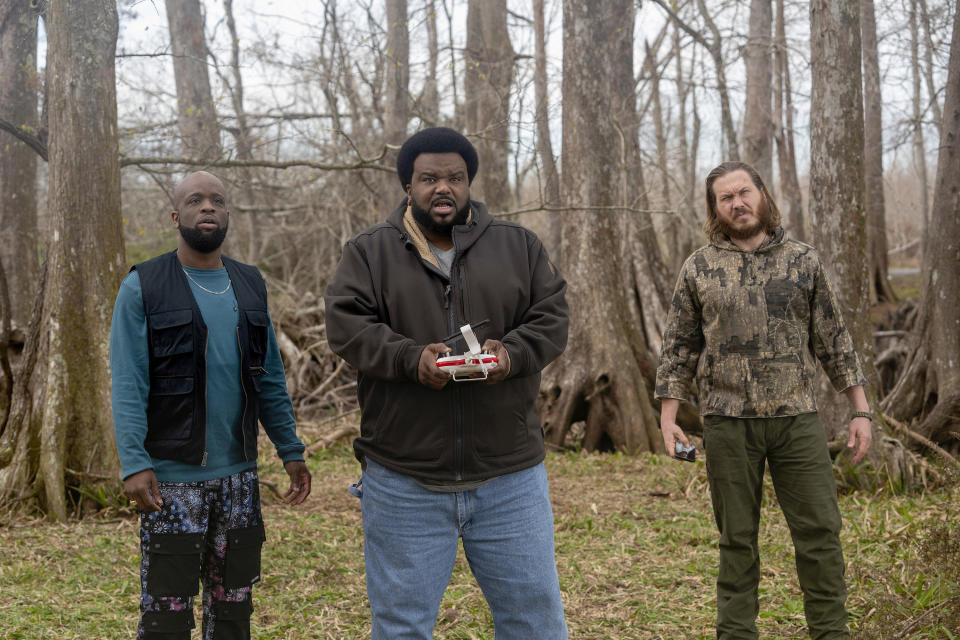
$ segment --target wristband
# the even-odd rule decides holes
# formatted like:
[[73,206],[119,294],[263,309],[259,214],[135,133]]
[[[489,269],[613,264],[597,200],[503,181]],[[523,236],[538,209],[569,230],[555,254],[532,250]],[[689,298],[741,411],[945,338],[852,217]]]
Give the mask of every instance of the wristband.
[[873,416],[870,412],[862,411],[856,411],[852,413],[852,418],[865,418],[872,423]]

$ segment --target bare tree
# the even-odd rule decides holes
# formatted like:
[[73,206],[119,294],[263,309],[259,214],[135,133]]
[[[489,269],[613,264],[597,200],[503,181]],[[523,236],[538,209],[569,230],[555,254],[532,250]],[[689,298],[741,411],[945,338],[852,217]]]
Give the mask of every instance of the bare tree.
[[165,0],[177,95],[178,122],[183,152],[189,157],[214,159],[220,156],[220,132],[210,86],[207,62],[207,48],[204,30],[204,20],[199,0]]
[[802,195],[797,172],[793,120],[793,103],[784,14],[784,0],[777,0],[776,26],[775,65],[774,119],[776,126],[777,155],[780,181],[780,191],[781,211],[786,212],[786,225],[790,230],[792,236],[801,241],[805,240],[804,217],[802,202]]
[[929,183],[923,127],[923,120],[924,108],[921,83],[922,75],[919,52],[920,40],[917,11],[917,0],[909,0],[910,57],[912,80],[912,97],[913,101],[912,134],[914,164],[920,183],[920,212],[922,245],[924,250],[929,239],[928,222],[930,214],[929,193]]
[[466,96],[465,113],[466,127],[476,140],[480,164],[483,168],[472,187],[476,197],[484,201],[493,212],[507,208],[510,198],[508,175],[510,96],[514,72],[514,54],[508,33],[506,0],[471,0],[468,4],[465,85]]
[[[9,316],[12,326],[21,329],[25,327],[37,286],[39,259],[36,186],[37,154],[23,142],[6,133],[0,133],[0,259],[7,275],[9,304],[2,311]],[[0,114],[15,127],[32,132],[38,131],[37,100],[38,77],[36,68],[38,9],[30,3],[12,0],[0,0]]]
[[118,26],[117,5],[110,0],[50,0],[47,10],[47,70],[49,105],[49,207],[52,231],[45,259],[46,282],[42,295],[42,319],[31,328],[34,339],[28,347],[36,354],[37,371],[21,368],[18,375],[35,383],[28,393],[17,398],[0,440],[0,502],[19,501],[35,497],[48,515],[61,520],[67,516],[67,485],[89,488],[104,480],[115,483],[118,467],[113,438],[109,393],[108,338],[112,303],[125,269],[120,210],[120,178],[114,62]]
[[677,12],[674,3],[667,4],[667,0],[654,0],[654,2],[664,9],[677,25],[707,50],[713,62],[716,75],[717,88],[721,104],[721,115],[722,129],[724,136],[724,155],[727,160],[740,160],[738,139],[730,106],[729,90],[726,75],[726,66],[723,58],[722,45],[723,41],[719,29],[713,20],[704,0],[696,0],[697,7],[711,35],[709,40],[699,31],[683,20]]
[[772,176],[772,149],[774,134],[774,125],[771,112],[772,84],[771,43],[771,32],[773,19],[772,4],[771,0],[752,0],[750,5],[749,36],[743,51],[743,56],[746,68],[746,105],[743,124],[743,159],[757,169],[761,176]]
[[437,29],[437,18],[435,0],[427,0],[425,5],[428,52],[428,65],[421,94],[417,101],[418,115],[427,126],[436,126],[439,122],[439,97],[437,80],[439,59],[439,41]]
[[960,261],[956,258],[960,252],[960,12],[955,11],[948,69],[937,174],[933,198],[931,233],[924,254],[924,282],[916,342],[912,345],[904,374],[883,403],[884,410],[891,415],[905,421],[919,416],[920,423],[914,430],[937,442],[948,443],[954,452],[960,449],[960,338],[960,306],[956,302],[956,294],[960,287]]
[[[559,175],[550,136],[547,59],[546,50],[546,32],[544,0],[534,0],[533,8],[534,20],[535,55],[534,87],[535,89],[536,147],[541,166],[542,194],[541,199],[547,206],[558,206],[561,200]],[[561,231],[562,219],[555,212],[550,219],[549,247],[555,259],[560,260]]]
[[[384,138],[385,143],[399,148],[406,138],[410,110],[409,89],[409,36],[406,0],[386,0],[387,30],[386,63],[386,112]],[[389,211],[395,207],[400,199],[401,194],[397,187],[397,180],[391,174],[385,174],[382,178],[381,198],[380,209]],[[390,150],[384,157],[385,164],[392,166],[396,160],[396,151]]]
[[[545,371],[541,407],[549,444],[562,447],[573,423],[586,422],[582,443],[587,450],[610,448],[626,451],[662,449],[652,397],[656,362],[636,306],[642,298],[637,277],[625,280],[624,275],[633,271],[622,259],[620,214],[629,208],[623,201],[625,183],[635,185],[629,172],[636,150],[630,137],[636,117],[632,66],[633,28],[621,28],[634,22],[633,0],[606,0],[591,3],[563,0],[563,193],[565,205],[571,209],[564,219],[562,244],[563,268],[568,281],[568,299],[571,311],[571,333],[567,353]],[[651,224],[640,230],[651,236]]]
[[864,102],[864,162],[865,196],[864,201],[867,223],[867,242],[870,264],[870,292],[872,301],[893,301],[896,297],[888,278],[888,254],[883,176],[883,147],[881,83],[875,14],[873,0],[860,0],[861,29],[863,52]]
[[[811,69],[812,85],[810,127],[811,153],[809,209],[814,242],[821,254],[835,289],[847,325],[867,376],[867,395],[872,407],[877,397],[877,379],[873,358],[872,329],[869,322],[869,263],[866,251],[866,221],[863,203],[864,186],[862,152],[864,143],[860,32],[858,0],[815,0],[810,4],[811,36]],[[821,375],[821,391],[817,402],[829,439],[833,439],[847,422],[847,407],[841,396],[833,391],[825,377]]]

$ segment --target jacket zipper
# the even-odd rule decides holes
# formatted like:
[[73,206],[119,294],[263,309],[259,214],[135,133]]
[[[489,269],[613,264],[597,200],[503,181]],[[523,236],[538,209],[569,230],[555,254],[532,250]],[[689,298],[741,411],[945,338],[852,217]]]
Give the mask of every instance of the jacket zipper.
[[[458,385],[454,385],[454,462],[455,480],[459,482],[463,480],[463,428],[462,405],[462,388]],[[455,256],[451,272],[450,284],[447,285],[447,305],[449,313],[450,333],[456,332],[458,327],[455,318],[455,307],[453,299],[453,290],[452,285],[455,280],[455,276],[459,276],[459,264]]]
[[[206,421],[207,423],[206,414],[208,398],[208,386],[205,371],[204,378],[204,408],[205,414],[203,419],[204,443],[204,449],[200,465],[202,467],[206,466],[208,457],[207,444]],[[204,366],[206,366],[208,353],[209,331],[204,337]]]
[[244,460],[248,462],[247,453],[247,438],[245,426],[246,422],[245,420],[248,406],[248,395],[245,387],[243,370],[244,356],[243,348],[241,342],[239,332],[239,324],[236,328],[236,332],[241,364],[241,387],[244,397],[243,411],[241,417],[241,432],[243,447]]

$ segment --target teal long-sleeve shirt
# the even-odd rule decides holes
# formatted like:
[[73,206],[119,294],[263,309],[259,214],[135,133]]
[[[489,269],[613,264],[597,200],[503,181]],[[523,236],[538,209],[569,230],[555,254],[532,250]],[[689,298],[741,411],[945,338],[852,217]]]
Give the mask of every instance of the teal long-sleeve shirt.
[[[243,403],[243,394],[240,378],[240,355],[236,335],[239,313],[232,288],[217,296],[230,282],[225,268],[208,270],[183,267],[189,276],[190,286],[208,330],[206,361],[206,444],[207,460],[204,466],[150,457],[144,446],[147,430],[147,406],[149,395],[149,351],[139,275],[135,270],[123,280],[114,307],[110,340],[110,360],[112,375],[112,403],[117,447],[124,479],[140,471],[152,468],[160,482],[195,482],[223,477],[255,466],[255,462],[244,460],[240,426]],[[260,421],[283,462],[303,459],[304,446],[297,436],[293,408],[288,395],[283,367],[274,331],[271,322],[264,366],[267,372],[261,377]]]

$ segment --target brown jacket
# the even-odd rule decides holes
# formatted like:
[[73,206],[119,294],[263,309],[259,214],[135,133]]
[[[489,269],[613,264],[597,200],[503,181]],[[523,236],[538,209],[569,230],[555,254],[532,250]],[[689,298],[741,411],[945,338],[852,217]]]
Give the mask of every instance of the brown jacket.
[[[403,222],[404,206],[398,207],[386,221],[363,232],[346,244],[336,274],[325,292],[327,337],[332,350],[358,370],[358,395],[362,412],[361,433],[353,445],[359,460],[367,456],[386,467],[424,480],[446,482],[481,480],[536,465],[546,455],[536,405],[541,370],[565,350],[568,322],[564,283],[535,234],[517,224],[493,219],[481,203],[471,202],[471,221],[453,229],[456,254],[449,279],[417,248]],[[476,331],[480,343],[489,338],[501,340],[510,355],[511,367],[508,378],[497,384],[452,381],[438,392],[418,383],[417,370],[422,348],[455,333],[462,324],[490,320]],[[453,353],[463,353],[463,341],[455,345]]]

